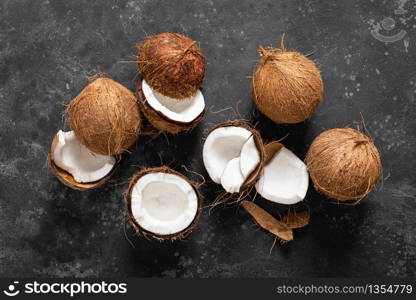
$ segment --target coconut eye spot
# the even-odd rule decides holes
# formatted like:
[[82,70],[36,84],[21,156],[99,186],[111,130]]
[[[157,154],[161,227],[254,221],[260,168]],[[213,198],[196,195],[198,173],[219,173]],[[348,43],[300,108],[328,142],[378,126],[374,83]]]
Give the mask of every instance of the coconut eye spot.
[[308,188],[309,180],[307,169],[305,164],[292,152],[283,146],[280,151],[276,153],[269,163],[264,168],[263,173],[256,185],[256,190],[262,197],[273,202],[284,204],[294,204],[303,200],[306,194]]
[[241,150],[245,142],[249,139],[252,134],[249,130],[241,127],[231,126],[221,127],[214,130],[208,135],[203,148],[203,159],[205,167],[211,179],[217,183],[221,183],[221,178],[228,162],[232,159],[240,156]]
[[156,235],[160,236],[174,234],[178,233],[186,229],[192,223],[196,216],[198,211],[198,197],[193,187],[185,180],[177,175],[159,172],[149,173],[141,177],[135,184],[132,190],[131,199],[131,208],[132,216],[140,227]]
[[199,89],[195,95],[187,98],[181,99],[175,99],[161,94],[151,89],[145,80],[142,80],[142,90],[145,97],[148,103],[151,107],[165,116],[169,119],[185,123],[189,123],[193,121],[204,111],[205,107],[205,103],[204,98],[202,93]]
[[53,152],[52,152],[54,163],[60,168],[71,174],[76,182],[85,183],[97,181],[106,176],[113,168],[116,161],[113,156],[97,154],[91,151],[83,145],[80,142],[73,131],[67,132],[59,131],[57,135],[58,137],[58,141]]

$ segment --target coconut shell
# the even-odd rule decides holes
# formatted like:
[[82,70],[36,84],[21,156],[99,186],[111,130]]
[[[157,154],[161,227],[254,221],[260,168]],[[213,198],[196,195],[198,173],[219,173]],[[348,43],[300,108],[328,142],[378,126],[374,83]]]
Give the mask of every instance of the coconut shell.
[[136,93],[137,101],[139,105],[141,111],[150,124],[161,131],[172,133],[177,133],[183,131],[190,131],[195,127],[202,121],[204,116],[205,110],[196,118],[192,122],[186,123],[170,119],[166,116],[149,105],[144,94],[142,90],[142,81],[139,79],[136,84]]
[[73,189],[83,191],[91,189],[97,188],[103,185],[111,178],[120,162],[121,159],[121,155],[116,155],[116,162],[113,168],[106,176],[101,179],[97,181],[86,183],[80,183],[76,181],[70,173],[62,169],[55,164],[52,153],[53,153],[55,149],[58,142],[58,137],[56,134],[51,145],[51,153],[48,153],[47,158],[47,162],[48,166],[51,171],[57,178],[60,182],[69,187]]
[[138,64],[139,70],[150,87],[154,90],[166,96],[177,99],[183,99],[194,95],[200,87],[203,81],[205,72],[205,58],[203,53],[198,46],[196,42],[183,35],[174,33],[164,33],[147,37],[138,47]]
[[276,123],[298,123],[303,121],[310,117],[316,110],[323,96],[323,82],[318,68],[314,62],[300,53],[295,51],[286,51],[283,47],[278,49],[274,48],[260,48],[259,51],[261,57],[253,76],[252,81],[252,95],[258,109],[265,115]]
[[322,133],[314,140],[309,149],[306,158],[306,162],[310,176],[316,189],[327,196],[341,201],[350,200],[359,200],[368,195],[375,185],[381,175],[381,161],[379,152],[371,139],[362,133],[354,129],[348,128],[340,128],[328,130]]
[[[202,205],[202,196],[199,190],[199,185],[183,175],[178,172],[173,170],[166,166],[161,167],[149,168],[144,169],[133,175],[130,181],[128,189],[125,192],[125,199],[127,210],[127,214],[129,222],[136,231],[137,233],[142,235],[146,237],[150,236],[151,237],[161,241],[166,240],[170,240],[172,241],[184,239],[195,227],[198,223]],[[186,228],[178,233],[166,235],[160,235],[149,231],[143,228],[138,224],[133,215],[131,207],[131,197],[132,191],[134,186],[141,177],[147,174],[158,172],[162,172],[176,175],[182,178],[188,182],[194,189],[196,193],[198,200],[198,209],[194,219],[190,225]]]
[[69,116],[68,120],[71,128],[79,139],[87,148],[96,153],[106,155],[111,155],[120,154],[134,143],[137,139],[139,135],[141,122],[140,114],[135,95],[129,90],[120,84],[108,78],[98,78],[85,87],[77,97],[71,101],[66,110]]
[[241,190],[247,189],[248,188],[255,184],[260,175],[262,170],[263,170],[266,153],[265,155],[265,151],[263,141],[260,135],[259,131],[258,131],[245,122],[241,120],[231,120],[233,121],[228,121],[217,125],[210,130],[208,134],[216,129],[224,127],[231,127],[229,126],[237,127],[241,127],[246,129],[251,132],[258,151],[260,155],[260,162],[256,168],[246,179],[242,185]]

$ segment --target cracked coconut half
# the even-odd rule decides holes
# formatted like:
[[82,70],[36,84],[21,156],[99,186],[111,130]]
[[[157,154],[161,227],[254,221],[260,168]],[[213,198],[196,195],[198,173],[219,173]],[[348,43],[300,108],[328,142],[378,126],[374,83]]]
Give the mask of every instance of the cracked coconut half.
[[258,132],[245,123],[240,121],[231,121],[219,125],[213,128],[208,135],[203,148],[203,159],[205,167],[211,179],[216,183],[221,184],[225,191],[229,193],[238,193],[253,184],[257,178],[261,170],[264,157],[263,144],[260,136]]
[[51,147],[51,152],[48,156],[48,163],[54,175],[64,184],[74,189],[85,190],[100,186],[109,180],[119,160],[119,156],[109,155],[103,155],[92,152],[80,142],[73,131],[65,132],[60,130],[54,137]]
[[198,188],[200,186],[181,174],[167,167],[146,169],[134,175],[126,192],[126,200],[128,215],[130,222],[137,232],[146,236],[148,235],[160,240],[168,239],[173,240],[184,238],[195,226],[199,217],[201,198]]

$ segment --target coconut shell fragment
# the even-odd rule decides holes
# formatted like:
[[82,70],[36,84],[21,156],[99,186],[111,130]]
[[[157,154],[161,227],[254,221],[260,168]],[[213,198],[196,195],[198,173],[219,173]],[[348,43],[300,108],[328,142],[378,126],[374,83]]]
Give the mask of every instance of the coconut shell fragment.
[[277,123],[298,123],[307,119],[314,113],[322,99],[323,93],[323,82],[318,68],[314,62],[300,53],[295,51],[286,51],[282,44],[281,48],[264,47],[259,47],[260,60],[257,66],[252,79],[252,95],[258,109],[269,118]]
[[99,180],[94,182],[85,183],[81,183],[77,182],[71,174],[57,166],[54,161],[52,153],[53,153],[58,142],[57,140],[57,136],[56,134],[51,145],[51,152],[47,156],[47,164],[50,170],[57,178],[60,182],[69,187],[76,190],[84,191],[100,187],[103,185],[111,178],[120,162],[121,158],[121,155],[116,155],[116,163],[111,171],[105,176]]
[[[198,222],[201,209],[202,197],[199,191],[199,185],[183,175],[163,165],[162,167],[150,168],[145,169],[133,175],[130,181],[129,186],[125,193],[125,198],[127,209],[127,215],[130,223],[137,233],[147,237],[151,237],[160,241],[167,240],[171,240],[171,241],[184,239],[195,227]],[[133,205],[134,199],[135,188],[139,181],[147,176],[152,175],[153,174],[165,174],[168,176],[172,176],[177,177],[188,185],[190,185],[193,192],[196,195],[197,205],[195,214],[189,225],[185,228],[177,232],[170,234],[160,234],[156,232],[145,229],[143,225],[139,225],[140,221],[136,218]],[[149,193],[149,191],[145,192],[146,188],[148,189],[148,184],[143,190],[143,194],[141,196],[144,200],[141,201],[157,201],[153,203],[156,205],[157,211],[161,211],[164,209],[163,204],[163,200],[157,195],[150,193],[150,198],[144,198],[145,197],[144,193]],[[173,197],[165,200],[174,201],[176,197]],[[145,213],[147,214],[151,213],[151,208]],[[156,193],[165,188],[159,188]],[[160,180],[155,182],[160,184]],[[172,182],[171,177],[168,181]],[[169,189],[168,185],[165,189]],[[152,216],[152,220],[156,217]]]
[[381,161],[379,152],[371,139],[362,133],[354,129],[348,128],[330,129],[322,133],[314,140],[309,149],[306,158],[307,166],[312,180],[316,189],[327,196],[341,201],[352,200],[356,201],[360,200],[369,194],[381,176]]
[[183,35],[175,33],[164,33],[147,37],[138,47],[138,64],[139,70],[152,89],[166,96],[177,99],[183,99],[194,95],[200,87],[203,81],[205,73],[205,56],[198,46],[196,42]]
[[281,218],[281,222],[285,223],[288,227],[292,229],[296,229],[304,227],[308,225],[309,223],[310,218],[310,214],[309,210],[305,210],[298,212],[289,210],[289,212]]
[[292,241],[293,239],[293,233],[292,229],[287,226],[284,222],[279,221],[274,217],[263,209],[251,201],[243,200],[241,203],[245,210],[252,216],[254,220],[259,226],[273,234],[285,242]]
[[134,143],[137,139],[139,135],[141,122],[140,114],[135,95],[129,90],[120,84],[109,78],[98,78],[85,87],[77,97],[71,101],[65,112],[68,112],[70,126],[80,140],[87,148],[96,153],[106,155],[120,154]]

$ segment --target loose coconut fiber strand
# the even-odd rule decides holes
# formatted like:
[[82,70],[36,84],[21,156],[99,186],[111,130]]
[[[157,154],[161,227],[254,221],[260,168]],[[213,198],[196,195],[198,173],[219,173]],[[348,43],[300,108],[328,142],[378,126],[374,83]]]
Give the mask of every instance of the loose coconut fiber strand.
[[332,198],[343,201],[348,200],[360,200],[368,195],[380,177],[381,173],[381,162],[380,155],[372,140],[357,130],[349,128],[326,130],[314,140],[307,154],[306,160],[308,169],[311,177],[317,190]]
[[98,78],[87,86],[69,105],[66,110],[69,116],[70,127],[74,130],[76,135],[85,146],[94,152],[105,155],[110,155],[119,154],[135,142],[139,134],[141,121],[139,110],[134,94],[129,90],[120,84],[108,78]]

